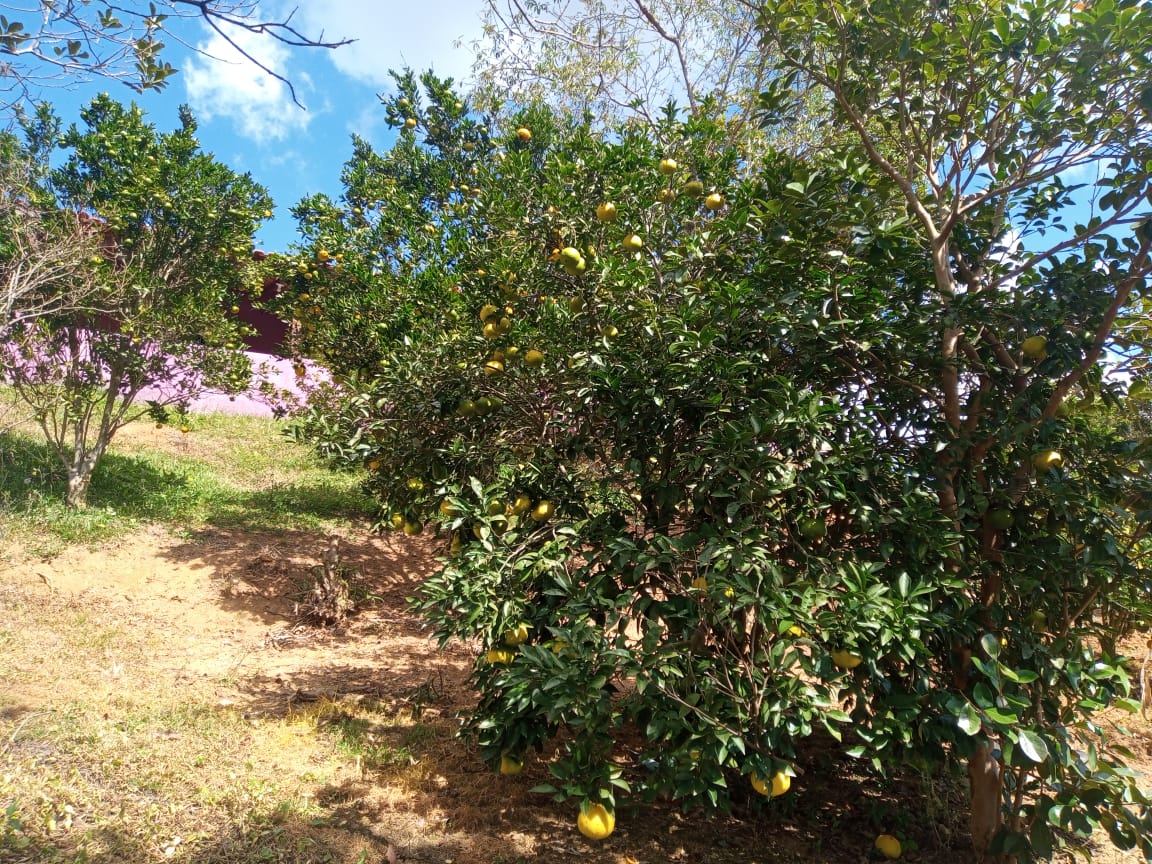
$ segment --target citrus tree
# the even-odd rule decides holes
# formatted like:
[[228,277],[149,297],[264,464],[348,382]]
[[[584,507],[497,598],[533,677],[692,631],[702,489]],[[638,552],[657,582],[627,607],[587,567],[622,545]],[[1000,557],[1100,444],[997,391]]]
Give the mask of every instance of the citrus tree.
[[[547,745],[553,795],[582,801],[579,826],[591,838],[611,834],[618,794],[714,807],[787,793],[812,735],[828,736],[871,771],[887,772],[907,759],[974,758],[984,749],[1002,769],[990,809],[1009,816],[995,842],[1019,858],[1044,857],[1069,834],[1104,824],[1121,845],[1145,845],[1145,801],[1097,713],[1113,704],[1133,708],[1122,658],[1102,648],[1104,605],[1123,606],[1136,620],[1150,613],[1141,570],[1147,447],[1081,415],[1080,401],[1122,399],[1125,387],[1103,374],[1118,295],[1141,288],[1144,242],[1106,237],[1018,272],[988,292],[938,291],[939,252],[909,209],[906,186],[856,146],[806,159],[781,154],[752,164],[731,147],[722,120],[665,116],[655,129],[594,133],[586,123],[535,108],[488,129],[439,80],[404,75],[384,109],[401,136],[385,154],[357,141],[341,200],[318,196],[297,207],[305,243],[284,266],[280,308],[296,322],[297,351],[329,362],[337,378],[298,429],[336,460],[365,466],[385,524],[412,534],[435,528],[444,539],[444,567],[423,585],[417,604],[440,637],[480,644],[473,680],[481,695],[464,728],[493,767],[510,774]],[[941,353],[941,332],[994,329],[996,341]],[[956,242],[996,245],[1005,224],[974,221]],[[947,420],[953,396],[969,408],[959,431]],[[945,475],[940,453],[961,453],[955,474]],[[988,602],[989,584],[1012,586]]]
[[[81,122],[65,130],[47,108],[25,125],[28,154],[40,168],[37,192],[27,199],[28,219],[63,220],[89,238],[84,259],[58,263],[62,275],[37,287],[51,311],[10,322],[0,361],[7,380],[32,412],[68,474],[67,503],[83,507],[92,473],[118,428],[146,413],[164,421],[169,406],[183,406],[206,387],[245,388],[250,375],[236,299],[262,282],[252,255],[252,236],[261,219],[270,217],[270,197],[250,176],[237,174],[199,149],[193,116],[183,110],[180,129],[160,133],[136,106],[126,107],[103,95],[81,110]],[[29,274],[50,265],[34,256],[62,254],[58,247],[23,249],[30,258],[16,262]],[[145,388],[158,388],[158,397],[143,406],[137,398]],[[62,163],[53,169],[47,161],[56,147],[67,151]]]

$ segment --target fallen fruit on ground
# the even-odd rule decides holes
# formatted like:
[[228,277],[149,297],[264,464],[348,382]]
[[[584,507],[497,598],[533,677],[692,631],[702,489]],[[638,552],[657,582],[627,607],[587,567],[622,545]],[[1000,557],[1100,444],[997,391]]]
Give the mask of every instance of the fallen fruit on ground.
[[586,837],[593,840],[603,840],[613,833],[615,825],[614,814],[600,803],[586,804],[581,810],[577,820],[577,826],[580,832]]
[[899,858],[902,850],[901,845],[898,839],[892,835],[886,834],[881,834],[876,839],[875,844],[875,848],[881,852],[887,859],[893,860]]

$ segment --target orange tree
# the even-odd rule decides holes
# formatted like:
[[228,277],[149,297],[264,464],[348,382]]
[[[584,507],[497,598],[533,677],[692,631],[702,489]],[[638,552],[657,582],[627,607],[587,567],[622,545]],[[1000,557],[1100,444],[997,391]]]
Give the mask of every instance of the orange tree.
[[[490,764],[515,772],[527,753],[555,740],[548,792],[583,801],[583,828],[603,836],[617,795],[671,795],[688,805],[726,807],[737,790],[783,793],[810,735],[827,734],[876,772],[907,758],[969,756],[995,728],[1009,773],[1003,807],[1014,854],[1044,856],[1070,832],[1104,824],[1122,844],[1142,844],[1143,798],[1095,715],[1109,705],[1133,706],[1121,658],[1100,650],[1098,610],[1117,602],[1139,617],[1148,611],[1137,562],[1145,449],[1069,411],[1046,412],[1060,375],[1083,364],[1128,270],[1099,267],[1094,258],[1129,254],[1118,240],[1022,274],[1010,288],[943,302],[934,290],[935,256],[910,219],[900,187],[853,150],[805,161],[780,153],[753,173],[724,141],[722,123],[666,117],[655,134],[626,127],[606,136],[540,109],[524,111],[503,128],[485,129],[441,80],[403,75],[385,109],[401,135],[385,154],[360,141],[345,171],[343,201],[314,197],[297,208],[306,242],[285,267],[280,307],[297,321],[297,351],[329,362],[339,383],[317,399],[298,431],[338,461],[365,465],[385,523],[415,534],[433,524],[445,539],[443,566],[415,601],[440,636],[482,642],[473,679],[481,696],[464,727]],[[957,475],[955,511],[940,508],[938,452],[953,433],[940,417],[940,331],[945,322],[994,322],[1015,368],[963,376],[960,392],[981,407],[966,435],[983,443],[980,471]],[[1112,401],[1124,394],[1093,354],[1073,393]],[[980,601],[991,567],[1013,586],[993,608]]]
[[[200,149],[193,116],[183,109],[180,129],[160,133],[137,106],[124,106],[104,94],[83,108],[80,122],[64,130],[50,108],[43,107],[23,125],[35,181],[24,199],[22,218],[51,230],[58,223],[84,240],[66,249],[54,244],[0,246],[10,284],[55,265],[61,274],[45,280],[26,298],[35,316],[16,309],[0,351],[0,365],[8,383],[32,414],[67,475],[66,503],[83,508],[92,474],[118,429],[146,414],[165,421],[172,406],[181,410],[208,386],[241,390],[249,385],[251,367],[243,349],[246,326],[236,318],[238,298],[261,282],[252,256],[252,236],[261,219],[270,217],[271,198],[248,174],[237,174]],[[49,161],[56,148],[66,152],[56,168]],[[145,404],[140,394],[153,387],[155,397]]]

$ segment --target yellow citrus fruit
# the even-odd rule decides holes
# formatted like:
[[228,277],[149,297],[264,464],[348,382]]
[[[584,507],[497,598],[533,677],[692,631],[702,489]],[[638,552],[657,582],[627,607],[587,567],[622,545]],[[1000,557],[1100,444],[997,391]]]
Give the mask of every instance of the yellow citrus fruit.
[[597,206],[596,213],[597,219],[602,222],[614,222],[618,214],[616,205],[611,202],[604,202]]
[[548,520],[554,512],[554,508],[551,502],[547,500],[543,500],[538,502],[531,512],[531,518],[538,523],[542,523]]
[[414,129],[417,125],[417,119],[410,117],[405,120],[405,127],[409,129]]
[[622,244],[625,250],[632,252],[640,250],[644,244],[643,240],[638,234],[630,234],[623,239]]
[[1033,465],[1039,471],[1046,471],[1053,468],[1059,468],[1063,463],[1063,458],[1061,452],[1054,450],[1048,450],[1037,454],[1033,458]]
[[522,142],[527,142],[531,140],[532,134],[528,128],[524,127],[519,127],[516,132],[517,138]]
[[405,520],[402,525],[402,529],[407,536],[415,536],[421,534],[423,530],[423,525],[420,521]]
[[881,852],[887,859],[894,860],[900,857],[902,852],[901,845],[898,839],[892,835],[886,834],[880,834],[875,841],[875,848]]
[[787,632],[791,635],[797,638],[804,638],[806,635],[805,631],[797,625],[792,625],[794,626],[789,627]]
[[398,529],[402,527],[406,521],[404,517],[401,513],[396,512],[390,515],[390,523],[393,527]]
[[718,193],[712,193],[705,199],[704,206],[708,209],[714,211],[721,209],[725,203],[724,197]]
[[527,512],[531,509],[532,505],[530,497],[526,494],[520,493],[516,498],[511,507],[511,511],[512,515],[520,516]]
[[663,158],[658,165],[658,169],[661,174],[668,176],[674,173],[679,168],[678,164],[674,159],[668,158]]
[[615,825],[614,814],[601,804],[597,803],[591,803],[582,808],[577,820],[577,826],[580,832],[586,837],[593,840],[603,840],[613,833]]
[[704,191],[703,183],[701,181],[693,179],[685,183],[682,189],[683,193],[689,197],[698,198],[702,196]]
[[488,319],[498,314],[499,308],[493,304],[486,304],[480,309],[479,317],[481,321],[486,323]]
[[524,356],[524,364],[530,368],[538,368],[543,365],[544,359],[543,353],[534,349],[529,349]]
[[786,793],[790,788],[791,779],[787,774],[780,772],[775,773],[769,782],[757,773],[753,772],[750,777],[750,781],[755,791],[764,796],[777,797]]
[[446,498],[441,501],[439,508],[442,515],[450,518],[458,515],[458,512],[449,500]]
[[498,665],[508,665],[515,661],[515,652],[509,649],[501,648],[495,648],[489,650],[486,655],[486,659],[489,664]]
[[822,538],[827,535],[827,524],[823,519],[809,518],[805,518],[798,521],[798,528],[800,533],[805,539],[814,540]]
[[658,202],[666,204],[674,200],[675,196],[675,192],[672,189],[664,188],[659,190],[656,197]]
[[503,754],[501,758],[500,767],[500,773],[505,776],[514,776],[520,774],[523,768],[523,762],[516,758],[507,754]]
[[854,669],[862,663],[861,657],[845,649],[841,649],[830,652],[831,658],[836,665],[849,670]]
[[493,360],[485,363],[484,366],[484,373],[489,376],[493,376],[502,374],[505,371],[503,362]]
[[1045,336],[1041,335],[1035,335],[1025,339],[1021,346],[1024,356],[1030,359],[1037,360],[1043,360],[1046,356],[1046,350],[1047,340]]
[[529,636],[530,625],[524,623],[520,623],[514,628],[507,630],[503,635],[503,640],[506,645],[515,646],[525,643]]
[[498,323],[490,320],[482,326],[482,333],[485,338],[491,340],[499,338],[502,334]]

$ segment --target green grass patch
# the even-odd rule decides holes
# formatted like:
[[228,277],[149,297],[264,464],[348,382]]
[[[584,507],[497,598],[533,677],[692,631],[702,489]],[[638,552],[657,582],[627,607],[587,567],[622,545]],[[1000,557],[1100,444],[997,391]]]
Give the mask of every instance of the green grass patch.
[[99,543],[153,522],[189,528],[205,525],[256,530],[322,530],[372,512],[372,502],[360,492],[357,476],[331,472],[308,449],[285,438],[283,423],[263,418],[222,415],[193,415],[188,435],[166,428],[155,431],[149,423],[131,424],[115,440],[93,475],[88,508],[73,511],[65,506],[66,473],[64,467],[32,429],[22,428],[0,434],[0,542],[21,544],[30,555],[49,556],[69,545]]

